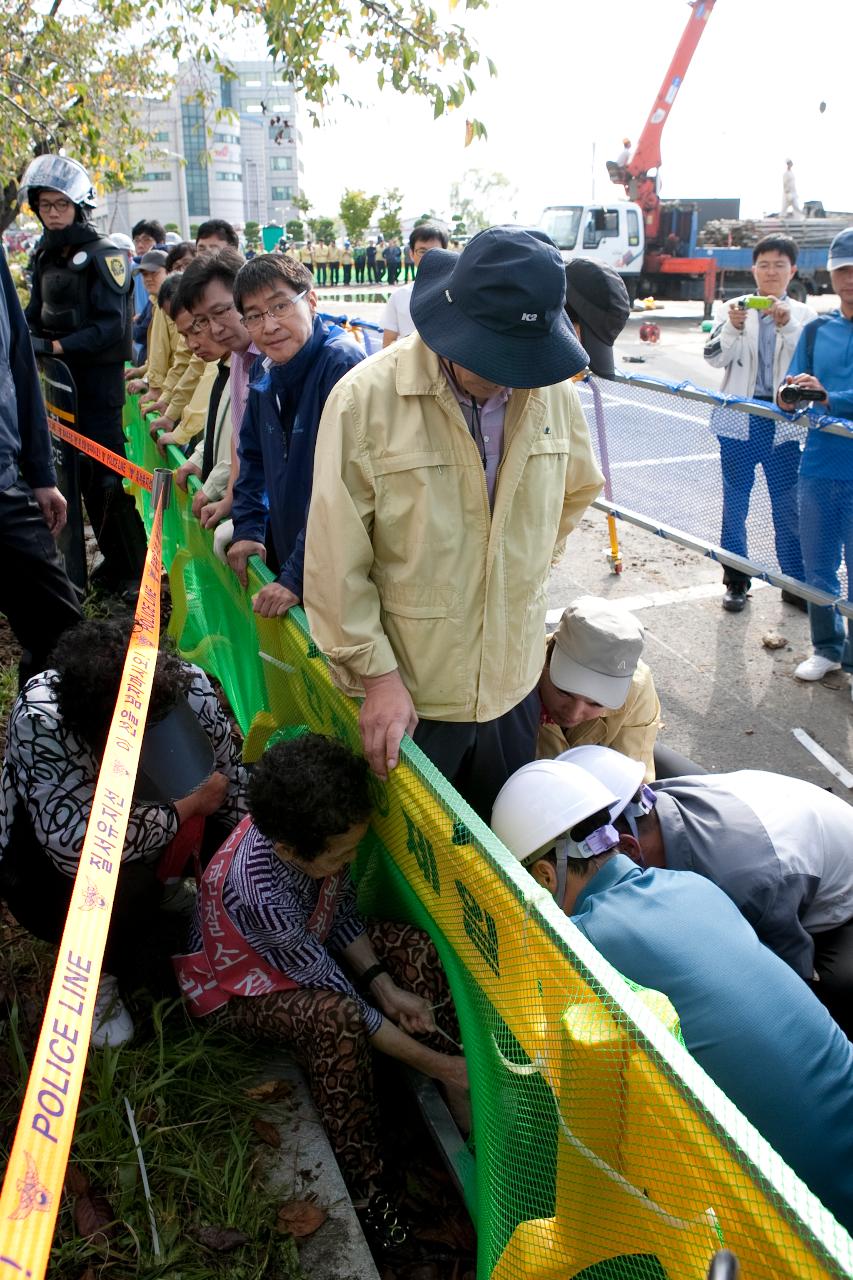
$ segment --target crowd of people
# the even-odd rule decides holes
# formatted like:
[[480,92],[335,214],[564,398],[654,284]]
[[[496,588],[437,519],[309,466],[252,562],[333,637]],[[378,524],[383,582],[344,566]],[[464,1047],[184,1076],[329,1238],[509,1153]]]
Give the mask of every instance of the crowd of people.
[[[201,225],[195,242],[167,248],[163,227],[149,219],[133,227],[133,257],[91,227],[92,184],[74,161],[48,155],[32,162],[22,192],[46,229],[34,258],[28,332],[3,260],[0,302],[0,538],[13,565],[0,602],[25,650],[2,776],[0,897],[34,935],[57,942],[75,874],[129,628],[116,621],[85,622],[54,545],[66,511],[55,477],[32,351],[64,361],[78,390],[78,430],[121,454],[124,395],[139,396],[159,445],[185,451],[175,482],[194,489],[191,510],[244,588],[255,556],[275,575],[252,598],[257,614],[277,618],[301,604],[337,687],[358,700],[363,756],[314,733],[272,746],[250,772],[240,763],[227,718],[202,671],[161,650],[145,743],[169,741],[187,769],[162,777],[152,745],[134,801],[93,1030],[93,1044],[123,1044],[134,1032],[126,1004],[146,938],[167,938],[190,1012],[293,1047],[305,1064],[315,1100],[354,1197],[385,1247],[399,1247],[405,1233],[389,1192],[372,1073],[372,1050],[419,1067],[441,1083],[461,1127],[470,1124],[466,1067],[438,956],[423,933],[359,916],[349,869],[371,821],[368,770],[384,780],[397,766],[407,733],[594,944],[626,977],[670,995],[689,1051],[849,1229],[853,1213],[853,810],[816,786],[761,771],[711,775],[658,742],[661,712],[638,618],[593,595],[574,599],[546,642],[546,590],[553,561],[603,485],[574,381],[589,369],[613,376],[612,342],[628,313],[618,275],[589,263],[566,266],[542,231],[494,226],[454,253],[442,227],[416,226],[409,243],[413,280],[389,302],[383,350],[369,357],[354,335],[319,315],[315,279],[359,267],[356,248],[321,245],[242,258],[233,228],[218,219]],[[820,322],[785,297],[793,259],[785,237],[756,247],[757,309],[732,305],[718,321],[705,350],[740,394],[771,400],[784,380],[829,394],[834,412],[850,408],[849,328],[853,307],[853,237],[832,248],[841,312]],[[792,486],[812,486],[815,503],[849,505],[849,482],[831,436],[809,441],[797,478],[787,440],[757,414],[744,437],[719,429],[728,525],[743,532],[755,464],[766,466],[781,559],[801,554],[791,521]],[[112,471],[92,462],[82,492],[104,562],[94,576],[99,587],[132,601],[146,548],[139,518]],[[837,666],[845,640],[813,611],[816,656]],[[366,245],[362,270],[398,264],[401,250]],[[197,896],[182,879],[191,853],[201,869]],[[750,585],[727,576],[729,607]],[[793,1120],[806,1098],[808,1131]],[[804,540],[805,575],[817,570]]]

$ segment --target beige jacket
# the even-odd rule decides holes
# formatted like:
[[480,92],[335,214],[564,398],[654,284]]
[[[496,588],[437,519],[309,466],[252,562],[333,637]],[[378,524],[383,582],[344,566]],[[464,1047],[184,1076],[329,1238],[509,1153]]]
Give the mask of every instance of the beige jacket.
[[[211,502],[217,501],[224,497],[230,480],[232,430],[231,411],[230,382],[226,382],[219,402],[215,421],[212,425],[214,430],[213,467],[203,486],[205,492]],[[204,458],[204,446],[205,436],[198,443],[189,460],[201,469]],[[217,363],[213,361],[214,379]],[[230,355],[225,362],[230,365]]]
[[603,485],[576,390],[569,382],[534,391],[514,390],[506,409],[504,449],[491,513],[481,458],[437,359],[416,334],[384,350],[346,375],[329,394],[320,424],[306,546],[304,599],[313,637],[330,661],[334,678],[351,695],[363,694],[362,679],[398,669],[421,717],[454,721],[489,721],[509,710],[532,690],[541,671],[547,584],[554,545],[575,526]]
[[602,716],[566,730],[551,721],[540,726],[537,748],[537,757],[550,759],[571,748],[589,744],[610,747],[635,760],[643,762],[646,768],[644,779],[648,783],[655,780],[653,752],[660,725],[660,706],[650,669],[641,659],[635,671],[626,701],[620,708],[606,711]]

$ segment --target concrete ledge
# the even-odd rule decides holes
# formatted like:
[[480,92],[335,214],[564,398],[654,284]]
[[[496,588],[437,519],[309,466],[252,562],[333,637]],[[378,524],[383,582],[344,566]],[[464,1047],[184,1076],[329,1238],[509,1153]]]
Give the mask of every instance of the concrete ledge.
[[292,1085],[292,1094],[285,1100],[264,1105],[262,1116],[277,1127],[281,1136],[281,1148],[264,1148],[261,1165],[268,1188],[283,1202],[293,1199],[313,1199],[330,1215],[318,1231],[299,1245],[300,1261],[305,1274],[323,1280],[379,1280],[379,1276],[336,1160],[313,1102],[302,1070],[293,1059],[281,1053],[265,1058],[257,1081],[282,1080]]

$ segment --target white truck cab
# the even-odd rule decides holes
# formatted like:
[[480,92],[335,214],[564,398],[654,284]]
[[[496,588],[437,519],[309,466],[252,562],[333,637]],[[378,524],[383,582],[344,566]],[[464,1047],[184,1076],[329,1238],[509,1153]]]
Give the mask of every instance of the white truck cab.
[[614,201],[604,204],[550,205],[544,210],[540,224],[542,228],[560,250],[563,260],[567,262],[578,256],[611,266],[624,277],[640,275],[643,263],[644,247],[644,227],[642,213],[638,205],[628,201]]

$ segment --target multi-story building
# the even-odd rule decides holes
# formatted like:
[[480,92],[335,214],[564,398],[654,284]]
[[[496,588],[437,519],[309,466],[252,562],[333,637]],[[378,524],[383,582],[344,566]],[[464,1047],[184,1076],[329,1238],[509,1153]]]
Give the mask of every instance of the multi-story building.
[[244,220],[283,225],[290,219],[299,216],[293,201],[300,190],[303,167],[298,155],[302,136],[296,125],[296,105],[294,91],[285,74],[269,60],[235,62],[232,66],[234,77],[222,79],[220,89],[223,106],[229,107],[239,114],[242,150]]
[[271,62],[234,62],[232,76],[220,77],[198,64],[181,64],[172,95],[166,100],[144,99],[136,105],[139,121],[149,138],[144,171],[132,189],[108,195],[98,221],[107,230],[128,232],[136,221],[147,216],[177,226],[182,237],[190,238],[191,228],[209,217],[222,217],[240,228],[248,221],[284,223],[297,214],[293,200],[300,188],[302,165],[297,156],[301,137],[295,123],[295,99],[292,87]]

